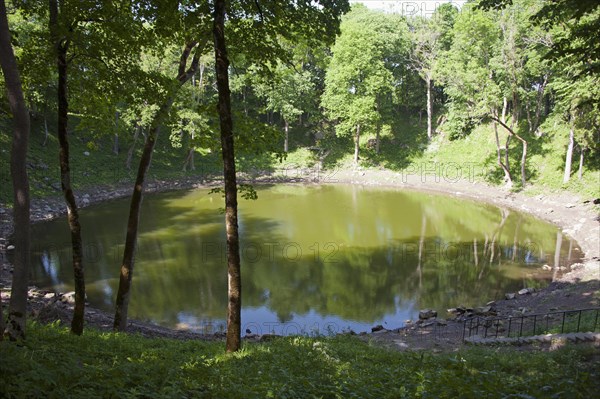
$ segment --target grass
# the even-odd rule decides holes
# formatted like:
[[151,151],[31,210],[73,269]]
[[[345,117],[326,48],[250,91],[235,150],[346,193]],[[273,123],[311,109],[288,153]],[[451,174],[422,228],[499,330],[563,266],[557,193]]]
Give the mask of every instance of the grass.
[[366,397],[421,398],[550,397],[586,398],[594,396],[600,386],[600,363],[595,349],[566,347],[551,353],[526,353],[485,349],[466,349],[456,353],[441,354],[398,352],[374,346],[349,336],[323,337],[286,337],[263,343],[246,344],[239,353],[225,355],[222,342],[182,341],[143,338],[135,335],[107,333],[89,330],[81,337],[72,336],[63,326],[29,323],[28,338],[23,347],[10,342],[0,342],[0,396],[6,398],[36,397],[59,398],[83,397],[96,398],[211,398],[266,397],[289,398],[321,397],[326,398]]

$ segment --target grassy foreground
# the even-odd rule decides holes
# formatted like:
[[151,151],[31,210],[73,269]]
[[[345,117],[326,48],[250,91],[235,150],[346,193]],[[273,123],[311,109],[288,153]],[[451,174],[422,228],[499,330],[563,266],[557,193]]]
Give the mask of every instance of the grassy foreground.
[[29,327],[27,343],[22,347],[10,342],[0,342],[0,398],[42,397],[51,398],[85,397],[90,398],[157,398],[250,397],[305,398],[314,397],[473,398],[501,398],[508,397],[531,398],[591,398],[600,390],[600,363],[596,349],[567,347],[550,353],[518,352],[507,349],[468,349],[452,354],[401,353],[372,346],[353,337],[290,337],[259,344],[246,344],[240,353],[225,355],[222,342],[178,341],[163,339],[150,339],[124,334],[103,333],[88,329],[83,337],[72,336],[65,327],[32,323]]

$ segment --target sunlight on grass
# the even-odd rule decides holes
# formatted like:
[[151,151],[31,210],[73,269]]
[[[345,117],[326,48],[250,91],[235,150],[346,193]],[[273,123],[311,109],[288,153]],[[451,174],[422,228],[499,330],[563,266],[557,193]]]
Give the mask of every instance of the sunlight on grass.
[[524,353],[502,349],[466,349],[454,354],[404,353],[386,350],[348,336],[338,336],[330,338],[289,337],[277,339],[267,343],[245,344],[241,351],[231,354],[224,353],[224,342],[182,341],[163,339],[149,339],[133,335],[108,333],[87,330],[83,337],[72,336],[64,326],[30,323],[27,345],[21,348],[9,342],[0,343],[0,397],[44,396],[49,397],[147,397],[164,398],[175,397],[416,397],[471,397],[475,391],[479,397],[498,397],[521,395],[537,397],[564,396],[564,392],[569,392],[569,397],[592,397],[600,380],[600,365],[595,349],[565,347],[550,353]]

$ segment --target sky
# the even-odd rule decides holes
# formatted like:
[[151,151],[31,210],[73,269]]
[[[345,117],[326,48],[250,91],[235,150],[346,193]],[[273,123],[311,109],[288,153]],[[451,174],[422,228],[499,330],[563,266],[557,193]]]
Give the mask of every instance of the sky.
[[467,0],[350,0],[351,3],[362,3],[371,9],[377,9],[392,12],[400,13],[405,16],[418,15],[426,17],[430,16],[438,6],[444,3],[450,3],[455,4],[459,9]]

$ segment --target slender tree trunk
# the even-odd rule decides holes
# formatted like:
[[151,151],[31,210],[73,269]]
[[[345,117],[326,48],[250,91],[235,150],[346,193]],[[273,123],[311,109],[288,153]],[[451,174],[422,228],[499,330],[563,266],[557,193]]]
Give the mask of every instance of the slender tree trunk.
[[426,80],[427,98],[427,131],[428,139],[431,140],[433,133],[432,127],[433,109],[433,101],[432,84],[432,80],[429,75]]
[[118,131],[119,117],[119,113],[120,112],[116,111],[115,116],[115,130],[113,148],[113,153],[116,155],[120,154],[119,153],[119,136]]
[[582,178],[583,169],[584,161],[584,154],[586,149],[585,148],[581,148],[579,164],[578,173],[578,179],[581,180]]
[[287,154],[289,147],[289,124],[286,118],[284,118],[284,129],[285,133],[284,144],[284,152],[286,152]]
[[518,129],[518,125],[520,120],[520,109],[521,111],[517,90],[513,91],[513,105],[512,103],[513,109],[511,123],[511,130]]
[[138,122],[135,129],[134,133],[133,142],[128,151],[127,157],[126,160],[126,167],[129,171],[131,168],[131,164],[135,147],[136,144],[139,136],[140,131],[142,130],[142,126]]
[[42,144],[43,147],[46,147],[47,145],[48,140],[49,136],[49,132],[48,127],[46,114],[44,114],[44,140]]
[[[377,119],[376,130],[376,135],[375,148],[376,154],[380,154],[380,149],[381,123],[381,119],[379,118]],[[377,99],[376,104],[376,109],[379,116],[380,114],[380,110],[379,99]]]
[[574,129],[572,125],[570,128],[569,139],[569,141],[566,155],[564,175],[563,180],[563,184],[565,184],[570,180],[572,161],[573,150],[574,144]]
[[189,164],[189,169],[191,170],[195,170],[194,159],[195,148],[194,148],[193,144],[195,136],[194,132],[192,129],[191,135],[191,139],[190,148],[186,157],[184,161],[183,167],[183,171],[186,172]]
[[135,261],[134,257],[136,248],[141,205],[146,175],[151,162],[153,150],[162,124],[167,117],[176,95],[181,86],[191,79],[197,68],[202,49],[197,48],[190,67],[186,72],[187,61],[191,52],[198,42],[193,41],[187,43],[181,55],[177,79],[178,85],[172,89],[157,112],[147,133],[144,147],[140,161],[132,195],[130,205],[125,246],[120,272],[119,285],[116,301],[116,307],[113,327],[114,331],[125,331],[127,327],[128,306],[130,298],[130,292]]
[[503,98],[503,105],[501,117],[501,121],[504,123],[506,123],[506,114],[508,105],[508,101],[505,95]]
[[531,133],[537,130],[539,126],[541,117],[541,113],[543,106],[543,101],[545,93],[545,88],[547,85],[548,75],[544,75],[544,80],[542,84],[538,89],[536,106],[535,113],[535,118],[533,124],[531,128]]
[[[14,207],[13,211],[15,250],[14,251],[14,272],[12,278],[11,298],[9,303],[8,316],[8,323],[6,327],[6,334],[10,340],[19,340],[25,338],[28,281],[29,274],[30,227],[30,204],[29,185],[26,162],[30,129],[30,117],[23,94],[19,71],[11,43],[11,37],[8,24],[5,2],[0,0],[0,64],[4,77],[10,110],[13,117],[13,138],[11,148],[10,166],[13,190]],[[0,311],[1,326],[0,337],[2,337],[5,328],[3,315]]]
[[191,133],[191,137],[192,145],[190,149],[189,160],[190,170],[195,170],[194,158],[195,154],[195,149],[194,145],[195,133],[193,130]]
[[[203,93],[204,79],[204,74],[205,64],[203,63],[202,62],[199,66],[199,79],[198,86],[200,93]],[[200,96],[197,97],[198,101],[200,100]]]
[[535,131],[533,129],[533,122],[530,108],[528,102],[526,102],[525,107],[527,122],[529,127],[529,131],[531,132]]
[[355,144],[354,159],[354,163],[355,167],[358,166],[359,158],[360,137],[360,124],[357,124],[356,128],[355,139],[354,138]]
[[380,153],[380,149],[381,131],[381,123],[378,119],[376,129],[376,137],[375,148],[376,154],[379,154]]
[[235,164],[233,127],[228,72],[229,63],[225,38],[225,0],[215,0],[214,21],[213,29],[215,53],[215,66],[217,78],[218,98],[218,108],[220,123],[222,154],[224,167],[225,201],[225,217],[227,244],[228,282],[228,304],[227,319],[226,352],[233,352],[239,350],[241,346],[241,271],[239,247],[237,204],[237,188]]
[[68,134],[68,77],[68,66],[67,55],[70,43],[68,38],[58,37],[58,0],[50,0],[50,28],[56,53],[58,76],[58,126],[57,130],[59,142],[59,158],[61,181],[61,186],[67,207],[67,220],[71,235],[72,251],[72,260],[74,276],[75,296],[74,312],[71,327],[71,332],[77,335],[82,335],[84,326],[85,298],[85,289],[82,240],[79,220],[78,209],[71,184],[70,164]]
[[512,129],[496,117],[492,115],[490,119],[494,120],[504,127],[510,135],[518,139],[522,144],[521,170],[521,174],[522,188],[524,188],[526,183],[526,170],[527,148],[528,142],[519,135],[515,133],[513,129]]
[[521,138],[520,138],[522,143],[522,147],[521,168],[521,178],[522,188],[525,188],[526,184],[526,167],[527,151],[528,145],[527,141]]
[[[509,168],[503,163],[502,158],[502,154],[498,133],[497,123],[494,119],[493,124],[494,130],[497,149],[497,162],[499,166],[500,166],[504,173],[504,179],[507,184],[512,185],[512,179]],[[494,110],[493,113],[495,114]]]
[[510,163],[509,152],[511,137],[513,136],[509,135],[508,135],[506,139],[504,150],[505,165],[508,170],[510,170]]

